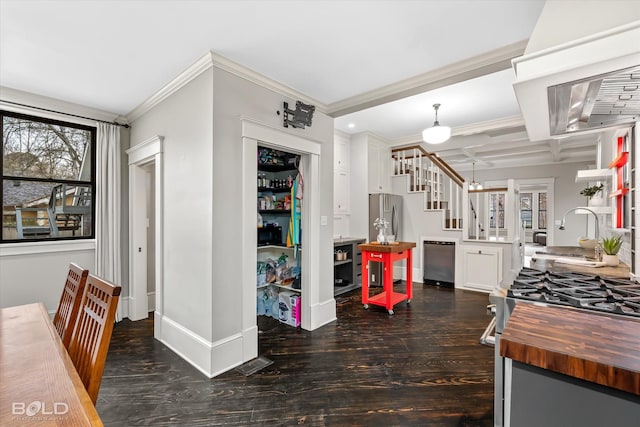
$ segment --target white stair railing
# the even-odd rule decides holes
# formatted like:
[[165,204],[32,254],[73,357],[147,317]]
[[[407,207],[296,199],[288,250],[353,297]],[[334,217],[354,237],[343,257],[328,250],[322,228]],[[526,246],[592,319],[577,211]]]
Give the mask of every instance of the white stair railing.
[[433,154],[426,151],[422,146],[413,146],[392,149],[392,166],[393,176],[407,176],[407,193],[414,193],[422,192],[424,196],[424,211],[442,211],[443,229],[462,230],[463,197],[462,186],[465,180],[444,161]]

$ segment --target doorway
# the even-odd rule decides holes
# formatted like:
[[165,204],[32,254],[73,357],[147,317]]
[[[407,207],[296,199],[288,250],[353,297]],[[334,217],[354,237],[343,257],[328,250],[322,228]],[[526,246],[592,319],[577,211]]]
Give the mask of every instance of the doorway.
[[523,243],[524,249],[523,266],[529,267],[532,258],[536,252],[545,250],[545,246],[553,244],[554,230],[554,178],[536,178],[532,179],[525,179],[515,180],[516,186],[519,192],[518,208],[524,235]]
[[258,197],[257,202],[258,216],[257,233],[257,300],[258,330],[263,332],[274,328],[282,322],[295,327],[300,326],[300,312],[299,307],[301,287],[301,249],[302,235],[300,227],[300,220],[303,214],[304,203],[303,194],[303,178],[299,171],[300,162],[307,162],[300,155],[259,145],[257,151]]
[[[320,221],[311,221],[320,217],[319,189],[320,151],[321,143],[306,138],[281,131],[277,129],[244,119],[242,123],[243,157],[243,202],[242,213],[243,217],[241,282],[243,286],[242,297],[242,326],[243,350],[242,363],[251,360],[258,356],[257,297],[257,278],[256,274],[257,252],[256,202],[258,198],[256,156],[258,145],[299,155],[304,177],[304,209],[302,209],[301,226],[305,242],[320,242]],[[319,255],[317,245],[307,244],[301,254],[301,329],[312,330],[320,322],[329,317],[335,317],[335,301],[329,308],[327,303],[320,303],[319,286]],[[333,313],[325,313],[331,309]]]
[[128,316],[132,321],[147,319],[149,311],[154,311],[154,336],[159,339],[161,335],[160,320],[162,313],[162,216],[162,137],[157,136],[133,147],[127,151],[129,167],[129,305]]

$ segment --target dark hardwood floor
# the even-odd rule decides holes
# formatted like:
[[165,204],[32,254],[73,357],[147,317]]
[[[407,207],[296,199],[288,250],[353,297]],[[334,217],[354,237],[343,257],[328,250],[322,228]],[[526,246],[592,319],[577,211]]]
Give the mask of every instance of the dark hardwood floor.
[[337,321],[311,332],[276,323],[260,334],[259,353],[275,362],[259,372],[247,377],[234,369],[210,380],[152,337],[152,320],[121,321],[114,330],[97,405],[98,411],[106,426],[149,425],[205,426],[209,425],[264,426],[493,426],[493,348],[479,344],[479,338],[491,318],[486,315],[487,295],[415,284],[413,300],[408,307],[403,302],[395,307],[395,315],[389,316],[383,307],[362,308],[359,291],[338,297]]

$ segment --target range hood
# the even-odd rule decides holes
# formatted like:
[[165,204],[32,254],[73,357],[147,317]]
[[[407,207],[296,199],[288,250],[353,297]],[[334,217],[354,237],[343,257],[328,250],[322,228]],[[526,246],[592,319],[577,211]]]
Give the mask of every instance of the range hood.
[[514,59],[512,63],[517,78],[513,85],[530,141],[537,141],[552,138],[560,139],[578,133],[596,132],[605,128],[626,127],[640,120],[640,20],[631,23],[548,48]]

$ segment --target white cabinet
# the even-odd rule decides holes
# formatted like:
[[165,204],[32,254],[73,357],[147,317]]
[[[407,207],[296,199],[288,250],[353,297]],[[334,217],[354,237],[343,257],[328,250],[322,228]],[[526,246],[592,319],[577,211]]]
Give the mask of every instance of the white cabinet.
[[336,170],[334,173],[334,213],[338,214],[341,213],[349,213],[349,196],[350,180],[350,176],[349,172]]
[[463,287],[469,289],[490,292],[498,285],[502,279],[502,248],[483,246],[462,246],[463,278]]
[[350,171],[350,150],[349,141],[343,137],[339,135],[334,135],[334,170],[346,171]]
[[349,214],[350,186],[351,188],[350,177],[350,146],[348,137],[338,134],[334,134],[334,181],[333,183],[334,193],[333,203],[335,215]]
[[390,148],[385,145],[384,143],[370,139],[368,146],[368,189],[369,193],[383,193],[390,192],[391,183],[390,180],[390,169],[391,157]]

